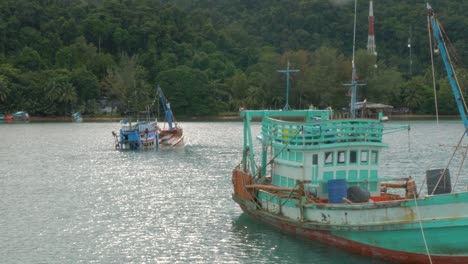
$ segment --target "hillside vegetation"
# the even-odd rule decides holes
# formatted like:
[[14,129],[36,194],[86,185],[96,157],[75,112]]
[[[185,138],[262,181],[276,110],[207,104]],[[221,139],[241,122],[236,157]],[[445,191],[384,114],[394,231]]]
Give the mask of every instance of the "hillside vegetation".
[[[328,106],[338,109],[349,108],[349,87],[342,85],[350,82],[353,27],[354,1],[340,0],[261,1],[253,0],[177,0],[171,1],[139,0],[1,0],[0,8],[0,112],[23,110],[33,115],[62,115],[79,110],[87,114],[95,113],[106,104],[119,112],[142,110],[149,105],[154,112],[157,107],[156,86],[160,84],[171,103],[173,111],[180,116],[213,115],[245,108],[253,109],[282,108],[285,103],[285,75],[276,72],[286,67],[289,60],[292,69],[300,69],[299,73],[292,74],[289,103],[294,109]],[[410,108],[413,113],[430,114],[435,112],[425,5],[423,1],[401,0],[378,0],[374,2],[375,31],[378,56],[369,55],[366,50],[367,38],[368,1],[358,1],[356,45],[356,64],[359,81],[366,84],[359,89],[358,99]],[[432,4],[458,54],[458,63],[462,65],[468,62],[468,42],[466,37],[468,1],[449,0],[433,0]],[[457,114],[440,56],[435,56],[436,76],[440,114]],[[467,73],[459,69],[459,77],[463,87],[467,87]],[[410,37],[412,48],[407,48]]]

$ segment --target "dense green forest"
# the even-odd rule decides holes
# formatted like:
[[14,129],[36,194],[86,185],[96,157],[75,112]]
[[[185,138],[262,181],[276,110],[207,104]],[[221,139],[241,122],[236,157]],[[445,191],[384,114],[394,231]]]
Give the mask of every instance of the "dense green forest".
[[[292,74],[289,104],[296,109],[331,105],[335,110],[349,107],[349,87],[342,85],[350,82],[353,29],[354,0],[300,0],[296,1],[274,0],[265,1],[247,0],[1,0],[0,7],[0,112],[26,111],[33,115],[62,115],[79,110],[86,114],[96,114],[103,106],[111,106],[116,113],[145,109],[149,104],[155,110],[156,86],[160,84],[177,116],[211,115],[236,111],[241,107],[250,109],[281,108],[285,105],[285,75],[277,72],[290,62],[291,68],[300,69],[299,73]],[[366,51],[369,1],[358,0],[355,64],[359,81],[366,84],[359,89],[358,99],[390,104],[397,109],[404,107],[415,113],[434,114],[434,98],[426,14],[424,1],[402,0],[374,0],[375,31],[378,56],[370,55]],[[468,44],[466,37],[468,1],[450,0],[435,0],[431,3],[458,53],[458,63],[462,65],[468,63]],[[440,56],[435,56],[437,97],[441,114],[457,114]],[[467,75],[464,70],[459,70],[459,78],[463,88],[468,86]],[[411,50],[407,45],[411,38]]]

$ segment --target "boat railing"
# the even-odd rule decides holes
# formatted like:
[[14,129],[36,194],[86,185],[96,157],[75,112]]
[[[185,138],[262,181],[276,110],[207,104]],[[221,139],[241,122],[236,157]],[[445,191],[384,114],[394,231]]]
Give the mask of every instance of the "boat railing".
[[138,124],[132,124],[134,125],[128,124],[124,124],[126,125],[122,125],[121,128],[123,132],[130,132],[136,130],[138,130],[139,126]]
[[315,121],[304,123],[287,122],[270,118],[264,118],[262,124],[262,135],[263,139],[283,144],[306,146],[307,145],[315,145],[337,143],[362,142],[367,142],[382,143],[383,125],[380,121],[367,119],[345,119],[337,120]]

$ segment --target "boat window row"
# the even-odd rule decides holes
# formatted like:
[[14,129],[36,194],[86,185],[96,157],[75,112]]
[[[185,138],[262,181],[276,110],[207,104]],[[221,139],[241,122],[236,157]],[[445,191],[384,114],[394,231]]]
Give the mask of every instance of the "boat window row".
[[283,149],[280,156],[282,160],[286,160],[298,162],[302,162],[303,160],[303,153],[302,151],[284,150]]
[[376,150],[368,151],[370,150],[340,150],[338,151],[329,151],[324,153],[324,162],[325,166],[342,165],[347,165],[345,164],[354,165],[361,164],[365,165],[369,164],[369,151],[370,153],[370,164],[374,165],[378,165],[378,151]]

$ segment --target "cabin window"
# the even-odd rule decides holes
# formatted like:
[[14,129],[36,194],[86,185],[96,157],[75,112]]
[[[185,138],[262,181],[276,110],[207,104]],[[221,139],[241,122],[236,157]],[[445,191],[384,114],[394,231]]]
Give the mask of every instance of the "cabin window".
[[325,152],[325,165],[333,165],[333,152]]
[[296,161],[296,152],[294,151],[290,151],[289,154],[289,160],[292,161]]
[[346,162],[346,158],[345,151],[338,151],[337,163],[340,164],[344,164]]
[[287,187],[288,178],[283,176],[281,176],[280,179],[280,186],[283,187]]
[[357,151],[353,150],[351,152],[350,150],[349,157],[349,163],[352,164],[356,164],[357,162]]
[[288,152],[284,150],[281,152],[281,159],[286,160],[288,159]]
[[280,179],[280,176],[278,175],[273,175],[273,185],[280,186],[280,181],[281,183]]
[[296,161],[298,162],[302,162],[303,160],[303,152],[296,152]]
[[372,151],[371,154],[371,163],[373,164],[377,164],[378,160],[378,152],[376,151]]
[[317,154],[313,154],[312,159],[312,165],[318,165],[318,155]]
[[288,186],[286,187],[293,188],[295,187],[295,180],[292,178],[288,178]]
[[368,152],[366,149],[365,151],[361,151],[361,156],[360,158],[361,164],[367,164],[368,162]]

